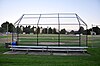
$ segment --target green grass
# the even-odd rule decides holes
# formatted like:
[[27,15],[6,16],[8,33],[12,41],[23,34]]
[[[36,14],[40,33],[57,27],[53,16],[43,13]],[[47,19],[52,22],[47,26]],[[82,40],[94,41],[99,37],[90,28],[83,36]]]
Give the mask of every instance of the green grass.
[[2,53],[8,50],[9,50],[9,48],[5,48],[5,44],[0,43],[0,53]]
[[[9,48],[7,49],[8,48],[4,48],[4,44],[0,44],[0,66],[100,66],[100,40],[99,37],[97,41],[95,38],[94,43],[96,44],[92,44],[96,47],[94,48],[89,48],[87,49],[89,54],[91,55],[89,56],[61,56],[47,55],[22,55],[24,54],[20,55],[9,55],[1,54],[4,52],[9,50]],[[89,44],[90,44],[94,41],[91,40],[89,40]],[[91,38],[90,36],[89,38]]]
[[11,35],[6,36],[8,35],[3,35],[5,36],[0,36],[0,38],[11,38]]
[[37,55],[6,55],[0,54],[0,65],[3,66],[99,66],[100,64],[100,55],[99,57],[100,53],[100,48],[96,48],[92,49],[88,49],[88,50],[91,55],[92,56],[57,56],[49,55],[50,56],[43,55],[40,56],[40,55],[35,56]]
[[7,36],[0,36],[0,38],[7,38]]

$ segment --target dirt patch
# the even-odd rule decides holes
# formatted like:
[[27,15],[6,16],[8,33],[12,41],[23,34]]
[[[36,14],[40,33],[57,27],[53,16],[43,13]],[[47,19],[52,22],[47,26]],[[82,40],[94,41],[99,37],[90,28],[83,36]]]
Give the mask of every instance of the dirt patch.
[[[58,45],[59,43],[57,42],[39,42],[39,44],[44,45]],[[64,43],[60,43],[61,44],[66,44]]]
[[[57,42],[39,42],[38,44],[41,45],[58,45],[59,43]],[[38,42],[19,42],[19,44],[30,44],[37,45],[37,43]],[[66,43],[60,43],[61,44],[59,45],[64,45]]]
[[82,55],[91,56],[89,54],[85,53],[61,53],[49,52],[28,52],[28,53],[25,51],[8,51],[2,54],[22,54],[35,55],[59,55],[68,56],[66,55],[70,56],[68,55],[72,56],[75,55],[73,56]]
[[11,41],[11,39],[5,38],[0,38],[0,43],[10,43]]

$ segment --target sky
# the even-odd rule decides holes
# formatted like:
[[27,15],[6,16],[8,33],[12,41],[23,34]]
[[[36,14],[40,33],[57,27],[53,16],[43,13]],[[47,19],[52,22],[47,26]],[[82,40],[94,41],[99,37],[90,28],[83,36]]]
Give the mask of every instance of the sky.
[[89,28],[91,28],[92,23],[93,24],[96,25],[100,25],[100,0],[0,0],[0,25],[5,22],[7,21],[12,23],[14,24],[22,15],[23,14],[35,14],[39,13],[37,14],[44,13],[76,13],[87,23]]

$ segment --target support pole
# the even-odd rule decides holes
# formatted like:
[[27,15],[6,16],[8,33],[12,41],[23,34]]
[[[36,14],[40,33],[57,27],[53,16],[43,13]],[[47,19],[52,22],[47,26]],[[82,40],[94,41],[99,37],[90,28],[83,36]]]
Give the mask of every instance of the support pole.
[[60,46],[60,24],[59,13],[58,14],[58,33],[59,31],[58,36],[58,46]]
[[18,31],[19,25],[21,21],[24,16],[23,14],[22,17],[18,20],[17,24],[18,22],[17,27],[17,42],[16,40],[17,44],[16,42],[17,46],[19,43],[19,29]]
[[38,33],[38,25],[41,17],[41,13],[40,15],[37,23],[37,47],[38,45],[38,38],[39,40],[38,36],[39,38]]
[[19,43],[19,29],[18,31],[19,26],[17,24],[17,46]]
[[[78,19],[82,21],[82,23],[84,23],[86,27],[86,30],[88,29],[88,25],[77,15]],[[87,33],[89,32],[86,31],[86,46],[88,46],[88,34]]]
[[[86,33],[86,46],[88,46],[88,32],[87,30]],[[86,31],[88,28],[88,26],[86,24]]]
[[[79,19],[78,15],[76,13],[76,17],[78,21],[79,25],[79,29],[80,29],[81,26],[80,25],[81,25]],[[80,45],[81,47],[81,35],[79,30],[79,47]]]

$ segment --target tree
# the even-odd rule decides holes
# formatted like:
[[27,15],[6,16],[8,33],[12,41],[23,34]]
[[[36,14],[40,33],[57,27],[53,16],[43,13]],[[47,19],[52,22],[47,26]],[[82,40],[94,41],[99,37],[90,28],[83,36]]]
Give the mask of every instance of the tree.
[[76,31],[72,30],[71,29],[70,34],[75,34],[75,32]]
[[100,35],[100,28],[97,26],[92,28],[94,32],[96,32],[97,35]]
[[9,23],[8,28],[8,32],[13,32],[14,27],[15,28],[13,24],[11,23]]
[[30,26],[27,27],[27,25],[24,29],[24,30],[26,34],[30,34]]
[[1,26],[0,28],[0,33],[3,33],[4,31],[4,30]]
[[23,34],[24,28],[25,27],[21,25],[20,27],[21,31],[21,34]]
[[48,34],[52,34],[52,29],[51,26],[48,30]]
[[39,34],[40,32],[40,27],[38,26],[36,30],[36,33]]
[[42,31],[43,34],[47,34],[47,28],[44,28]]
[[61,29],[60,33],[63,34],[67,33],[66,32],[66,30],[65,29]]
[[4,31],[5,32],[13,32],[13,28],[15,28],[13,24],[8,22],[7,20],[6,22],[4,22],[1,26],[1,27]]
[[35,29],[34,25],[30,30],[31,33],[35,34],[34,27]]
[[25,32],[25,27],[23,25],[23,32]]
[[53,34],[57,34],[56,29],[57,28],[53,28],[52,32]]
[[2,30],[3,28],[5,33],[6,32],[9,31],[7,29],[9,26],[8,27],[9,23],[7,20],[6,22],[5,21],[2,25],[1,23]]
[[83,34],[84,30],[85,29],[81,26],[78,31],[79,34]]
[[83,34],[86,35],[91,35],[91,31],[90,33],[91,29],[86,29],[88,30],[84,30]]
[[21,33],[22,33],[22,31],[20,27],[18,26],[17,25],[16,30],[18,34]]

